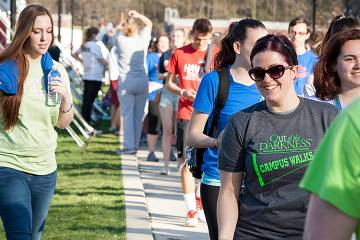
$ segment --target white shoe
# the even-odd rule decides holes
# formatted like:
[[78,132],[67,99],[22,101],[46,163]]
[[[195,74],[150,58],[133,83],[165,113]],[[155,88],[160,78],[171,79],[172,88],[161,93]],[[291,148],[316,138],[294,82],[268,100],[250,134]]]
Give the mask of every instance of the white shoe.
[[188,227],[196,227],[198,223],[198,216],[197,211],[193,210],[189,210],[191,211],[188,211],[185,224],[184,225]]
[[202,222],[206,222],[206,218],[203,210],[199,210],[197,211],[198,215],[198,219]]
[[164,168],[163,168],[160,173],[162,175],[170,175],[170,172],[171,174],[169,167],[168,169]]

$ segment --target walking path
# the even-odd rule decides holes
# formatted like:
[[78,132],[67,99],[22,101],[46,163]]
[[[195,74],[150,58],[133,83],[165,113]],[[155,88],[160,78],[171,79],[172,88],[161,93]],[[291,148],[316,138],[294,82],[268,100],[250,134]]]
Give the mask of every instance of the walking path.
[[[128,240],[146,240],[150,239],[161,240],[181,240],[185,239],[208,240],[207,228],[206,223],[199,222],[197,227],[184,227],[186,210],[185,205],[181,191],[180,178],[175,162],[171,162],[171,172],[170,176],[160,175],[161,168],[163,165],[161,161],[157,163],[145,161],[149,151],[143,150],[139,150],[137,156],[125,155],[121,156],[122,162],[123,178],[123,182],[125,194],[126,214],[126,234]],[[159,151],[155,153],[161,159],[162,155]]]

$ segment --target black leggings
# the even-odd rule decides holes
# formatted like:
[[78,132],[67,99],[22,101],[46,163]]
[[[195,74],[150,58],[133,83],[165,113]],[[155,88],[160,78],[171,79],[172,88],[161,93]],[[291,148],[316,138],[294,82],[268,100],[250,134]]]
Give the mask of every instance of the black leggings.
[[217,240],[218,238],[218,233],[217,214],[217,201],[219,193],[220,187],[218,186],[212,186],[201,183],[200,191],[201,199],[205,215],[208,228],[209,234],[211,240]]
[[93,104],[96,98],[103,82],[99,81],[84,80],[84,90],[82,108],[82,115],[85,120],[89,123],[91,119],[91,113]]

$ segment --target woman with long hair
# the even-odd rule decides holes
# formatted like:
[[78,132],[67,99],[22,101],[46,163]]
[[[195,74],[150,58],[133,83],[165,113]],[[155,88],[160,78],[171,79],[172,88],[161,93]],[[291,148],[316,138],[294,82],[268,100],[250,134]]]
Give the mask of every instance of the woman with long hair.
[[[160,131],[161,122],[159,108],[160,97],[160,93],[161,89],[153,91],[149,93],[148,109],[148,113],[146,117],[148,122],[147,133],[147,141],[149,153],[147,157],[147,161],[151,161],[155,162],[159,161],[155,154],[157,140],[158,138],[158,134]],[[159,68],[159,62],[161,55],[169,49],[169,37],[165,34],[159,34],[154,42],[154,49],[152,52],[148,52],[146,59],[148,73],[148,77],[150,82],[158,83],[162,84],[163,80],[158,78]]]
[[294,46],[286,36],[267,35],[257,41],[251,52],[250,57],[252,67],[249,71],[249,75],[255,82],[265,100],[235,114],[231,118],[224,132],[219,149],[219,167],[221,183],[218,204],[219,239],[302,239],[303,230],[308,202],[309,194],[301,190],[298,186],[307,166],[313,159],[315,151],[325,132],[338,112],[337,108],[329,104],[307,99],[297,96],[294,85],[298,69],[298,61]]
[[316,97],[324,101],[328,101],[336,106],[341,110],[350,104],[355,99],[360,96],[360,50],[359,46],[360,42],[360,28],[354,28],[339,32],[330,38],[323,48],[320,57],[320,59],[314,70],[314,86],[316,90]]
[[[201,181],[200,192],[201,199],[211,239],[218,239],[217,213],[216,215],[218,193],[220,188],[220,181],[218,169],[218,142],[217,138],[225,127],[232,114],[240,110],[248,107],[260,101],[261,96],[254,83],[247,72],[250,68],[250,52],[257,39],[267,34],[266,28],[260,21],[252,19],[244,19],[231,25],[227,34],[220,43],[220,52],[216,55],[215,62],[215,68],[218,70],[225,68],[229,72],[230,80],[228,99],[222,110],[220,111],[217,131],[214,138],[203,133],[207,121],[212,119],[214,115],[215,103],[219,81],[218,75],[216,71],[211,72],[205,75],[202,80],[200,85],[193,105],[194,109],[190,122],[186,141],[187,145],[192,146],[207,148],[205,152],[202,166],[203,174]],[[207,124],[207,133],[211,124]]]
[[[54,193],[56,182],[56,167],[55,151],[57,144],[57,134],[54,127],[63,128],[67,127],[73,119],[72,100],[68,76],[63,66],[52,60],[47,51],[53,42],[53,23],[50,12],[43,6],[34,4],[26,7],[21,13],[18,20],[14,37],[8,48],[3,51],[0,56],[0,76],[2,80],[6,75],[17,87],[17,91],[13,96],[5,93],[0,97],[0,214],[5,230],[7,239],[41,239],[50,203]],[[48,73],[54,66],[60,73],[62,77],[57,77],[55,82],[48,86],[47,81]],[[62,101],[57,104],[48,104],[49,94],[58,94]],[[6,69],[1,68],[6,65]]]
[[[318,54],[320,55],[330,38],[337,33],[348,29],[355,28],[359,28],[360,26],[360,22],[358,18],[354,17],[347,17],[343,15],[339,15],[335,17],[334,17],[331,22],[325,35],[322,41],[317,48]],[[314,72],[308,79],[306,85],[305,83],[304,92],[304,96],[307,97],[313,98],[315,97],[314,76]]]

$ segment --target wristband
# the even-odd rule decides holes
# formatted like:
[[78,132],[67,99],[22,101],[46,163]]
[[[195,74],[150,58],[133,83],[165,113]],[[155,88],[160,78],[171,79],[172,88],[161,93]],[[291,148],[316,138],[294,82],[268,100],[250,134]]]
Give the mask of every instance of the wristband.
[[61,110],[62,113],[66,113],[70,111],[72,109],[73,105],[72,103],[68,109],[64,111],[65,110]]

